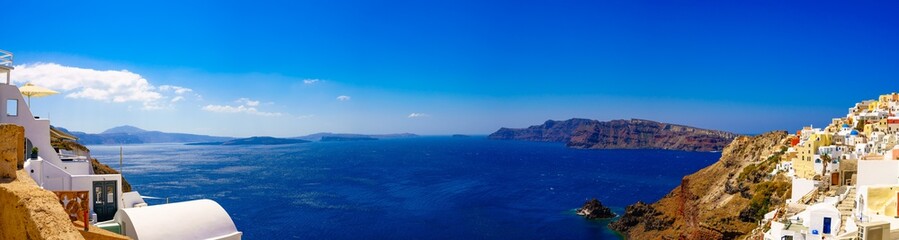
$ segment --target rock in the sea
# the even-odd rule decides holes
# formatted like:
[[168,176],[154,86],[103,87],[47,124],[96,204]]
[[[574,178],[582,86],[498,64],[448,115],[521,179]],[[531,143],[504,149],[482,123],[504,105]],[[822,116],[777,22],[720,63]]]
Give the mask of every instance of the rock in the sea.
[[577,214],[583,216],[588,219],[596,219],[611,218],[616,216],[608,207],[603,206],[601,202],[594,198],[594,199],[585,202],[584,206],[577,210]]

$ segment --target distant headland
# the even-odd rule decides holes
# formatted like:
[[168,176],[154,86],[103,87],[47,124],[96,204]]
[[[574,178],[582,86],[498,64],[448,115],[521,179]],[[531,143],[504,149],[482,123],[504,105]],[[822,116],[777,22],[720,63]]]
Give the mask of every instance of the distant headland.
[[88,145],[117,144],[137,144],[160,143],[185,143],[189,145],[266,145],[289,144],[317,141],[329,142],[332,141],[363,141],[384,139],[407,138],[419,137],[419,135],[408,133],[384,134],[361,134],[339,133],[322,132],[298,137],[280,138],[260,136],[245,138],[240,138],[181,133],[172,133],[157,131],[151,131],[128,125],[124,125],[108,129],[100,133],[88,133],[77,131],[69,131],[68,129],[60,127],[53,127],[59,131],[70,134],[78,138],[78,143]]
[[291,144],[306,143],[311,141],[296,139],[291,139],[268,137],[263,136],[261,137],[255,137],[236,139],[220,142],[209,142],[189,143],[184,144],[186,145],[276,145]]
[[488,139],[557,142],[564,142],[568,147],[584,149],[658,149],[692,151],[720,151],[735,138],[740,135],[723,131],[703,129],[681,125],[638,119],[603,121],[575,118],[563,121],[549,120],[540,125],[536,125],[525,128],[502,128],[489,135]]
[[115,144],[133,144],[156,143],[174,143],[197,142],[221,142],[235,139],[231,137],[210,136],[194,134],[178,133],[171,133],[156,131],[150,131],[132,126],[126,125],[112,128],[103,132],[94,134],[77,131],[70,131],[61,127],[55,127],[60,131],[68,133],[78,138],[77,142],[86,145]]
[[418,135],[410,133],[384,134],[361,134],[339,133],[322,132],[299,137],[294,137],[294,139],[301,139],[311,141],[359,141],[384,139],[403,138],[408,138],[419,137]]

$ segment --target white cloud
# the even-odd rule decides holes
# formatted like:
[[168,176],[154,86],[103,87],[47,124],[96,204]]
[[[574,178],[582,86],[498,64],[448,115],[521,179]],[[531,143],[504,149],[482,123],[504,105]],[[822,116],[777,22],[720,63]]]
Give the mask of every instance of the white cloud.
[[408,115],[408,118],[417,118],[430,117],[430,115],[429,114],[421,113],[412,113]]
[[236,106],[224,105],[207,105],[201,108],[202,110],[210,112],[223,113],[242,113],[261,116],[282,116],[286,114],[278,112],[270,112],[260,111],[256,108],[260,102],[251,100],[247,98],[241,98],[235,101],[241,104]]
[[193,92],[193,90],[192,89],[178,86],[168,85],[161,85],[158,90],[166,92],[171,91],[177,94],[181,95],[187,93]]
[[85,99],[118,103],[135,102],[142,103],[145,109],[158,109],[164,107],[159,101],[167,98],[145,78],[138,74],[125,70],[101,70],[64,66],[54,63],[37,63],[16,66],[11,76],[13,83],[20,84],[30,82],[36,85],[60,91],[68,98]]
[[165,93],[173,93],[176,95],[169,100],[170,104],[174,104],[183,100],[185,100],[185,95],[190,94],[194,96],[197,100],[202,100],[202,98],[199,94],[195,94],[193,89],[188,88],[179,86],[169,85],[162,85],[158,87],[158,91]]
[[243,105],[254,107],[259,106],[260,102],[261,101],[255,101],[251,100],[248,98],[240,98],[236,101],[234,101]]
[[350,96],[342,95],[340,97],[339,95],[336,99],[340,101],[348,101],[352,98]]
[[303,83],[309,85],[315,84],[321,81],[320,79],[305,79],[304,78]]

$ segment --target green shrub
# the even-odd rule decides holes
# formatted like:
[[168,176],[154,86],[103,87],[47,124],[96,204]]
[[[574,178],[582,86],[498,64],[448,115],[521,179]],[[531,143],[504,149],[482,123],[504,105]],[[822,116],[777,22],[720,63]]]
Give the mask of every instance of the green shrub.
[[753,194],[750,200],[749,206],[740,213],[741,220],[748,222],[757,221],[761,219],[764,215],[772,210],[772,196],[782,196],[789,189],[790,185],[786,182],[777,181],[775,182],[764,182],[754,185]]

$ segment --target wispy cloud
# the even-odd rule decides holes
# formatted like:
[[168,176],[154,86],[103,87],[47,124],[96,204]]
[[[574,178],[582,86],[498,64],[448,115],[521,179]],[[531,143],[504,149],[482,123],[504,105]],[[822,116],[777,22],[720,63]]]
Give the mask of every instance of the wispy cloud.
[[317,83],[321,81],[320,79],[305,79],[304,78],[303,83],[307,85],[312,85]]
[[171,91],[175,93],[180,95],[183,94],[193,92],[193,89],[178,86],[168,85],[161,85],[160,87],[159,85],[159,90],[164,92]]
[[347,101],[351,100],[351,97],[350,96],[342,95],[340,97],[339,95],[336,99],[340,101]]
[[174,104],[183,100],[185,100],[185,96],[191,95],[198,100],[202,100],[202,96],[195,93],[193,89],[188,88],[179,86],[169,85],[162,85],[158,87],[159,91],[163,93],[171,93],[176,95],[172,96],[170,100],[169,99],[170,104]]
[[260,101],[256,101],[245,98],[241,98],[235,101],[240,104],[236,106],[228,105],[212,105],[212,104],[202,107],[202,110],[210,112],[221,113],[240,113],[254,115],[271,117],[284,116],[284,113],[277,112],[273,112],[259,111],[256,107],[259,105]]
[[412,113],[408,115],[408,118],[417,118],[430,117],[430,115],[425,113]]
[[236,101],[234,101],[243,105],[254,107],[259,106],[260,102],[261,101],[257,101],[251,100],[248,98],[240,98]]
[[162,92],[170,92],[179,95],[193,91],[192,89],[169,85],[163,85],[157,88],[141,75],[127,70],[100,70],[59,65],[55,63],[36,63],[16,66],[16,70],[12,72],[12,79],[14,83],[19,84],[30,82],[40,86],[60,91],[68,98],[93,100],[118,103],[136,102],[142,104],[144,109],[161,109],[169,107],[164,104],[166,99],[171,103],[180,101],[171,96],[167,96]]

